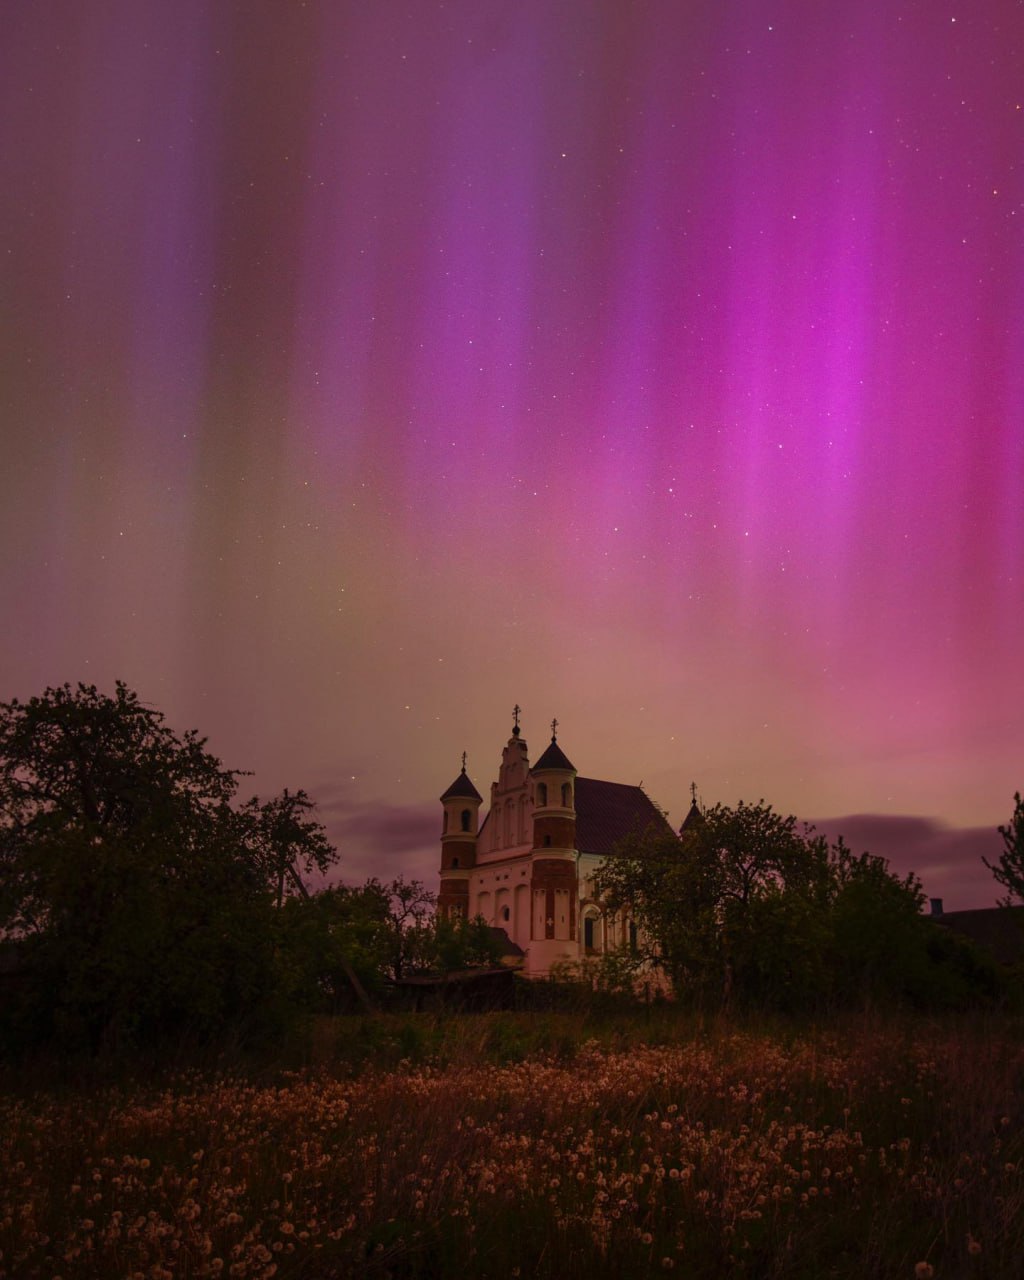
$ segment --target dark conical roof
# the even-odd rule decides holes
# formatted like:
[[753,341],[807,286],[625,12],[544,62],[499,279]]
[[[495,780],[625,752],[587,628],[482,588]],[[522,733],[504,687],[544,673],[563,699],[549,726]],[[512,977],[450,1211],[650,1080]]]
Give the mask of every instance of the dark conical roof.
[[466,798],[481,801],[481,796],[466,773],[464,766],[462,771],[440,798],[441,802],[454,798]]
[[698,806],[695,797],[687,814],[680,827],[680,834],[704,824],[705,819]]
[[570,771],[575,773],[575,767],[567,757],[558,745],[556,740],[553,736],[551,742],[534,765],[531,772],[549,769]]

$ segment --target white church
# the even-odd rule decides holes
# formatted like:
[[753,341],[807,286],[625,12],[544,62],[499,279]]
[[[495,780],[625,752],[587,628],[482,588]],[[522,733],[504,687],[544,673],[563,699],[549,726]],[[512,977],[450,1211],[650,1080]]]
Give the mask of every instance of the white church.
[[[582,777],[557,742],[557,721],[552,722],[552,740],[531,768],[516,706],[512,734],[504,748],[498,778],[491,786],[490,807],[482,822],[479,815],[483,800],[464,768],[440,798],[443,806],[439,908],[444,912],[478,916],[505,932],[526,976],[542,977],[557,963],[577,961],[636,942],[635,925],[621,914],[615,917],[604,914],[594,895],[593,872],[626,836],[653,828],[666,834],[672,831],[665,817],[641,787]],[[700,814],[694,802],[682,829]]]

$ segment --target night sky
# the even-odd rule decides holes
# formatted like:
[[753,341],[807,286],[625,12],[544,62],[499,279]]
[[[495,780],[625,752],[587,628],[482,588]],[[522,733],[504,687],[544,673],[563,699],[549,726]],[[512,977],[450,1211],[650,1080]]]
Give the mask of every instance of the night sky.
[[534,759],[558,716],[560,742],[582,774],[638,784],[680,821],[694,779],[706,803],[764,799],[918,872],[948,908],[990,904],[998,890],[977,855],[995,856],[1024,770],[1024,6],[1017,0],[446,1],[6,0],[0,59],[0,699],[26,698],[57,682],[127,683],[179,728],[199,727],[228,766],[253,769],[246,793],[303,787],[319,800],[350,880],[401,873],[436,879],[439,796],[469,752],[469,773],[486,794],[519,702]]

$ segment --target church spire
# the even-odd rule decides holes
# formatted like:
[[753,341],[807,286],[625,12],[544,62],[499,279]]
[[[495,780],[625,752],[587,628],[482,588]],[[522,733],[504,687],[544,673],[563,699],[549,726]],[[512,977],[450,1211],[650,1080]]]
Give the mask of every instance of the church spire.
[[681,835],[703,824],[705,820],[697,801],[697,788],[695,782],[691,782],[691,806],[679,829]]
[[533,771],[554,769],[575,772],[575,767],[559,746],[557,742],[557,733],[558,723],[557,719],[553,719],[551,723],[552,733],[551,742],[533,767]]
[[459,797],[463,798],[474,799],[479,802],[482,798],[466,773],[466,753],[462,752],[462,770],[455,780],[443,794],[440,798],[442,802]]

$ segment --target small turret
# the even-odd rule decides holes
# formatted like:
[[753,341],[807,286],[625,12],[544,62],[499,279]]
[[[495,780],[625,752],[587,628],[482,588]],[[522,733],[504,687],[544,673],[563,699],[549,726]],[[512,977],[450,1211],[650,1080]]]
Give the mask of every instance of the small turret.
[[557,744],[557,720],[553,720],[551,742],[530,771],[534,802],[533,819],[533,847],[531,853],[531,896],[533,907],[532,952],[541,971],[547,971],[551,964],[572,955],[568,945],[576,940],[579,890],[577,866],[575,792],[576,768]]
[[684,835],[688,832],[698,829],[705,824],[705,818],[697,802],[697,789],[695,783],[691,783],[691,806],[680,827],[680,836]]
[[551,742],[530,771],[534,789],[534,848],[558,848],[570,850],[575,849],[575,787],[576,769],[557,743],[557,720],[553,720]]
[[443,808],[441,844],[441,881],[438,905],[444,915],[456,910],[468,915],[469,873],[476,865],[479,807],[483,799],[466,773],[466,756],[463,752],[461,772],[440,798]]

